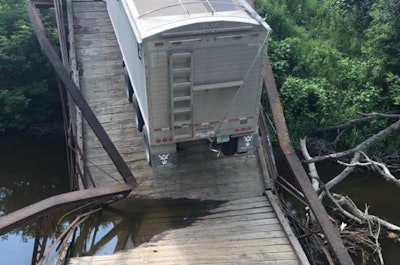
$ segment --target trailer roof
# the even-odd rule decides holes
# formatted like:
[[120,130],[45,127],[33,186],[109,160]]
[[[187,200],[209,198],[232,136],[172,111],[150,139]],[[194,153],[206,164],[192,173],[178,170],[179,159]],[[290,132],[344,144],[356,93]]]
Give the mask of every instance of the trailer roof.
[[126,10],[130,12],[130,19],[135,28],[136,35],[141,39],[143,39],[168,30],[179,27],[195,23],[221,21],[239,22],[259,25],[261,23],[254,18],[256,13],[250,8],[255,13],[250,15],[248,4],[243,0],[122,0]]

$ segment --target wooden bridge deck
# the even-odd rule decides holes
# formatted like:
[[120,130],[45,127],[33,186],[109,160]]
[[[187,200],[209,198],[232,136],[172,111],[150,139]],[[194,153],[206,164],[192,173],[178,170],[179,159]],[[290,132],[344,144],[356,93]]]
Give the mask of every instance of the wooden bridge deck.
[[[159,235],[150,242],[133,249],[120,252],[113,255],[73,258],[69,260],[69,264],[294,264],[308,264],[306,257],[296,239],[291,234],[277,207],[273,207],[276,202],[263,195],[265,192],[264,179],[257,153],[247,155],[219,158],[209,150],[207,143],[190,144],[181,154],[179,166],[162,170],[149,168],[146,161],[141,136],[135,128],[133,106],[127,102],[123,73],[122,58],[104,2],[87,0],[72,0],[77,65],[80,74],[79,78],[80,88],[84,96],[128,165],[137,180],[138,184],[132,195],[148,198],[185,198],[221,201],[225,202],[208,215],[200,218],[189,227],[169,230]],[[83,150],[87,164],[97,186],[105,186],[124,182],[86,122],[83,122],[82,129]]]

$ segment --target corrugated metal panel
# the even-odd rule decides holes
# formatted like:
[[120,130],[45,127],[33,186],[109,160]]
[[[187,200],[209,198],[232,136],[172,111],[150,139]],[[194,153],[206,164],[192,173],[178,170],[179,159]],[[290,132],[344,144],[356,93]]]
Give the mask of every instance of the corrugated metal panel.
[[255,57],[257,52],[257,48],[252,48],[245,45],[230,45],[232,46],[210,47],[196,50],[194,61],[196,66],[194,70],[194,85],[200,85],[212,83],[225,82],[243,80],[247,70],[250,66]]
[[151,114],[151,128],[157,128],[170,127],[170,91],[168,86],[169,82],[168,65],[168,56],[166,51],[159,51],[150,53],[149,60],[149,67],[147,72],[148,76],[149,90],[151,102],[149,102]]
[[122,2],[140,42],[145,39],[155,35],[161,33],[181,27],[198,23],[215,23],[224,21],[229,22],[237,22],[243,25],[262,25],[266,24],[255,19],[255,12],[250,10],[244,6],[242,0],[165,0],[161,1],[157,0],[118,0]]
[[[250,116],[255,116],[258,111],[258,105],[261,88],[262,64],[265,57],[265,50],[258,50],[266,35],[260,32],[247,32],[246,34],[228,33],[215,36],[207,35],[187,44],[183,39],[178,39],[179,45],[171,45],[169,40],[152,41],[146,44],[147,49],[160,49],[149,54],[147,63],[148,67],[148,90],[151,94],[149,101],[151,112],[151,128],[172,128],[170,113],[171,109],[171,101],[168,58],[170,53],[179,52],[186,52],[193,55],[193,103],[193,123],[198,124],[225,119]],[[237,123],[223,123],[221,129],[226,132],[225,128],[232,128],[237,127]],[[167,136],[171,134],[170,130],[156,133]],[[164,45],[155,45],[162,42]],[[214,128],[219,127],[215,123]]]
[[[227,83],[238,80],[242,82],[240,90],[238,86],[226,87],[225,88],[196,91],[194,95],[194,114],[196,122],[204,122],[213,118],[219,120],[227,113],[227,118],[250,115],[255,115],[257,106],[254,102],[258,102],[261,71],[261,64],[264,53],[260,54],[257,59],[258,46],[249,46],[244,43],[240,45],[220,46],[212,47],[196,50],[194,59],[195,65],[194,82],[195,86],[203,86],[210,83],[227,82]],[[255,58],[256,62],[250,70],[250,68]],[[232,100],[236,93],[238,94],[234,102]],[[244,78],[249,71],[249,73],[246,79]]]
[[202,13],[222,12],[229,11],[238,10],[238,6],[239,4],[237,0],[162,0],[164,1],[156,0],[133,0],[136,6],[140,17],[146,16],[149,17],[170,16],[175,15],[188,15]]

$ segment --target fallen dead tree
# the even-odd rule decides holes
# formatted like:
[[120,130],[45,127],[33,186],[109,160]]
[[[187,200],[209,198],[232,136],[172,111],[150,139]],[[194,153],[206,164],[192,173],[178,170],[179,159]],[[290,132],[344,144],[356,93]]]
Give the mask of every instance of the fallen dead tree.
[[[390,125],[370,137],[353,148],[339,152],[320,155],[313,157],[309,154],[307,147],[307,143],[305,138],[300,140],[300,144],[303,155],[305,159],[303,162],[307,164],[310,178],[314,189],[327,207],[331,209],[335,217],[334,219],[340,229],[341,235],[349,251],[360,253],[364,264],[372,258],[377,264],[384,264],[379,239],[385,232],[393,237],[397,237],[400,233],[400,226],[389,222],[369,213],[369,206],[365,204],[365,209],[361,210],[356,205],[349,197],[331,191],[333,187],[340,183],[351,173],[357,168],[366,168],[374,171],[386,181],[400,187],[400,180],[395,177],[392,172],[398,171],[399,160],[394,159],[396,155],[391,155],[392,160],[390,165],[385,164],[384,159],[373,159],[367,154],[370,147],[399,131],[400,127],[400,114],[384,114],[372,113],[370,114],[362,114],[363,117],[348,122],[340,125],[317,130],[318,131],[336,131],[337,135],[334,141],[336,142],[343,135],[345,131],[354,126],[382,118],[389,119],[396,119]],[[327,160],[333,160],[345,167],[342,171],[329,181],[325,183],[321,180],[315,163]],[[306,220],[308,226],[311,220]]]

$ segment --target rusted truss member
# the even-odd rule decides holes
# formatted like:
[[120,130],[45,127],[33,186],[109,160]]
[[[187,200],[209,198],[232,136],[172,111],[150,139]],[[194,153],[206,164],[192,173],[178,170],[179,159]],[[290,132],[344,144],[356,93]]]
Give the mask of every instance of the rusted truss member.
[[281,104],[275,82],[271,66],[267,56],[266,69],[264,79],[266,85],[268,98],[273,115],[280,146],[290,166],[292,172],[300,186],[305,196],[316,219],[320,225],[326,237],[340,264],[345,265],[354,264],[342,241],[338,232],[333,225],[322,203],[313,189],[309,178],[291,144]]
[[28,206],[4,216],[0,217],[0,235],[5,234],[22,225],[34,221],[42,216],[49,214],[63,206],[73,205],[73,204],[90,202],[96,200],[100,201],[106,199],[114,198],[120,196],[125,196],[129,194],[132,189],[130,185],[124,184],[116,185],[100,188],[81,190],[57,195]]
[[43,53],[44,53],[53,67],[58,77],[64,85],[68,93],[71,97],[78,108],[81,110],[82,114],[97,137],[119,172],[126,183],[136,187],[136,181],[132,173],[124,161],[122,157],[100,123],[90,107],[75,84],[66,68],[64,66],[58,55],[46,36],[44,24],[42,22],[39,16],[34,2],[30,1],[26,5],[26,9],[30,20],[40,45]]

